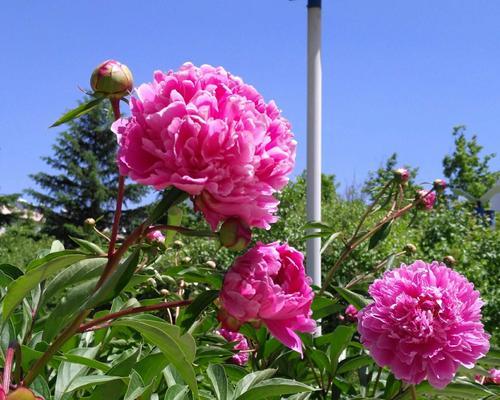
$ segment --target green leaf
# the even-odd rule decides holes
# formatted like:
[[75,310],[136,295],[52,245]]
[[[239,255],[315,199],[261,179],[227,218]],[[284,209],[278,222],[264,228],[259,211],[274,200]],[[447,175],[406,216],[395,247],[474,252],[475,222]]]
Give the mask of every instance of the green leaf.
[[332,227],[325,223],[318,221],[313,221],[306,223],[303,227],[304,230],[313,229],[318,229],[327,231],[331,232],[332,231]]
[[106,255],[106,253],[97,245],[89,241],[74,237],[70,236],[69,236],[71,240],[75,242],[81,248],[95,255]]
[[370,250],[374,248],[379,243],[385,239],[389,234],[394,220],[390,220],[379,228],[371,238],[370,237],[368,249]]
[[[110,400],[120,398],[124,395],[127,387],[123,381],[111,381],[95,388],[90,397],[89,400],[101,400],[105,399]],[[107,373],[110,376],[117,376],[128,377],[132,369],[136,367],[140,352],[139,350],[135,351],[112,367]]]
[[250,389],[238,397],[236,397],[236,400],[249,400],[270,398],[276,396],[306,392],[311,392],[315,390],[314,388],[303,383],[289,379],[277,378],[272,378],[253,385]]
[[124,400],[135,400],[141,396],[147,389],[140,375],[133,369],[131,372],[130,377],[129,384],[125,395]]
[[459,382],[451,383],[442,390],[437,389],[433,387],[426,381],[416,386],[417,393],[422,394],[431,394],[448,397],[449,396],[461,399],[472,399],[477,400],[487,396],[495,395],[490,391],[485,387],[478,384],[466,382]]
[[140,248],[136,248],[128,258],[124,262],[120,264],[111,276],[104,283],[88,300],[81,308],[81,310],[90,309],[106,303],[112,300],[121,293],[122,289],[126,286],[132,277],[139,261],[140,252]]
[[183,400],[188,399],[188,396],[187,396],[189,389],[187,386],[183,385],[175,384],[177,385],[170,386],[165,395],[164,400]]
[[8,290],[3,302],[3,317],[6,321],[16,306],[20,304],[24,298],[28,295],[30,291],[40,283],[66,267],[89,257],[89,255],[74,251],[61,251],[63,252],[52,253],[42,258],[31,264],[31,269],[24,275],[15,280],[9,285]]
[[124,380],[123,377],[103,375],[89,375],[85,376],[81,376],[73,380],[67,388],[65,393],[69,393],[76,390],[83,389],[89,387],[93,387],[105,383],[112,381],[119,380]]
[[342,325],[338,325],[334,331],[331,337],[330,352],[329,351],[330,361],[332,366],[332,370],[335,371],[337,368],[339,358],[342,353],[347,347],[351,341],[352,337],[356,330],[354,327],[350,326]]
[[342,232],[338,232],[331,234],[329,238],[327,240],[323,245],[320,251],[320,254],[323,254],[324,252],[337,237],[339,237]]
[[210,380],[215,392],[216,396],[218,400],[228,400],[228,382],[224,367],[219,364],[210,364],[207,369],[207,374]]
[[181,332],[180,328],[163,322],[135,317],[137,318],[125,318],[114,322],[112,326],[125,326],[136,330],[147,340],[158,347],[169,361],[173,364],[185,381],[189,386],[196,398],[198,395],[198,389],[196,379],[196,375],[192,364],[195,358],[196,345],[192,336],[187,333],[181,336]]
[[492,348],[490,348],[490,349],[486,356],[480,359],[478,363],[483,364],[494,367],[500,366],[500,350]]
[[400,380],[396,380],[393,374],[391,373],[390,373],[387,379],[384,392],[384,399],[391,399],[398,393],[400,389],[402,384]]
[[[168,211],[168,225],[173,226],[180,226],[182,222],[183,212],[181,208],[176,206],[172,206]],[[172,230],[166,230],[165,237],[164,246],[168,248],[173,242],[177,232]]]
[[315,297],[311,306],[311,310],[313,311],[313,319],[317,320],[325,317],[334,313],[336,313],[344,309],[343,305],[339,304],[337,299],[327,298],[328,297],[315,296]]
[[43,301],[42,305],[56,295],[72,286],[94,278],[100,276],[107,261],[105,258],[89,258],[78,262],[66,268],[57,274],[48,284],[44,292]]
[[22,270],[15,266],[10,264],[0,264],[0,272],[1,272],[10,277],[14,280],[18,278],[24,274]]
[[369,356],[365,355],[359,355],[352,357],[348,358],[340,362],[337,370],[337,374],[342,374],[351,371],[356,370],[360,368],[374,363],[373,359]]
[[356,307],[356,309],[361,310],[372,302],[371,300],[357,293],[341,287],[334,287],[335,291],[347,302],[352,305]]
[[[73,381],[82,376],[88,371],[88,367],[82,365],[69,362],[62,362],[59,366],[55,386],[55,393],[54,400],[61,400],[64,394],[68,392],[68,389],[73,382]],[[76,348],[69,351],[68,354],[74,354],[88,358],[94,358],[99,350],[98,346],[93,348]]]
[[185,310],[177,324],[180,325],[183,330],[187,330],[196,320],[201,313],[208,307],[212,304],[214,300],[218,298],[219,291],[215,290],[209,290],[199,294],[195,299]]
[[264,369],[266,370],[257,371],[249,374],[243,377],[237,384],[234,393],[234,397],[235,399],[239,396],[243,394],[252,387],[260,382],[270,378],[276,373],[276,369]]
[[55,127],[68,122],[81,116],[89,112],[105,99],[105,97],[99,97],[84,103],[66,113],[50,126],[50,128]]
[[43,332],[43,340],[47,342],[51,342],[64,326],[80,309],[82,304],[94,293],[98,278],[96,276],[94,279],[86,281],[78,285],[73,287],[67,292],[66,296],[62,297],[48,316],[47,322],[44,327]]
[[167,214],[168,210],[173,206],[182,202],[188,198],[188,194],[174,187],[172,187],[165,191],[162,198],[156,205],[152,211],[149,217],[145,223],[146,226],[151,225],[155,223],[160,219]]

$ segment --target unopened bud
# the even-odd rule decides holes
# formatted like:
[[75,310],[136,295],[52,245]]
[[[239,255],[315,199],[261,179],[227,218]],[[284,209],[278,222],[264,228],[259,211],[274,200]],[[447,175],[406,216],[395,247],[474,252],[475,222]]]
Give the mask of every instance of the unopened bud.
[[171,293],[166,289],[161,289],[160,291],[161,295],[165,297],[169,295]]
[[410,175],[408,170],[404,168],[399,168],[394,171],[394,179],[399,183],[404,183],[408,182]]
[[148,284],[149,284],[154,287],[158,286],[157,285],[157,283],[155,279],[154,278],[151,278],[147,279]]
[[89,229],[93,229],[95,227],[96,223],[95,219],[93,218],[86,218],[84,222],[84,228]]
[[441,179],[435,179],[433,183],[433,187],[435,191],[441,193],[445,190],[447,185],[445,180]]
[[411,255],[416,253],[417,249],[416,246],[410,243],[405,245],[404,250],[407,255]]
[[15,390],[14,391],[9,393],[5,399],[8,400],[43,400],[43,398],[35,395],[30,389],[24,387],[20,387]]
[[205,263],[209,268],[215,269],[216,267],[216,263],[214,261],[210,260]]
[[182,261],[183,263],[187,264],[191,262],[191,257],[187,256],[183,258]]
[[420,200],[417,206],[419,209],[428,211],[433,209],[436,199],[436,195],[434,191],[419,190],[417,193],[417,199],[419,199]]
[[444,265],[445,263],[449,268],[454,267],[452,266],[456,265],[456,261],[454,257],[450,255],[448,255],[443,258]]
[[181,249],[184,245],[182,241],[178,240],[175,240],[173,243],[173,247],[177,249]]
[[92,88],[96,94],[99,94],[110,98],[119,99],[127,95],[133,88],[133,78],[131,72],[127,66],[114,60],[107,60],[102,63],[96,68],[92,74],[90,82]]
[[225,247],[231,250],[237,251],[241,251],[247,247],[251,240],[252,232],[248,225],[247,225],[242,221],[238,218],[232,217],[225,221],[222,225],[220,229],[219,234],[220,243]]

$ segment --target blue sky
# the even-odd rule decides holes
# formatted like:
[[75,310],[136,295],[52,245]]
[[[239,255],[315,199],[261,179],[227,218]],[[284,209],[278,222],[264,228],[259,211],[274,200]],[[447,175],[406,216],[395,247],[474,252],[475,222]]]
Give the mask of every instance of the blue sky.
[[[64,110],[75,105],[80,96],[77,86],[88,87],[88,80],[94,67],[105,59],[114,58],[127,64],[133,72],[136,83],[150,81],[154,69],[175,69],[185,61],[220,65],[252,84],[268,99],[274,99],[292,124],[299,144],[296,174],[305,168],[306,116],[306,0],[182,0],[108,1],[86,0],[52,0],[48,1],[11,1],[3,3],[0,27],[0,96],[0,193],[16,192],[33,185],[27,174],[48,169],[39,157],[50,154],[57,130],[47,128]],[[394,151],[399,153],[401,163],[420,167],[420,180],[431,180],[440,175],[443,155],[452,150],[451,128],[464,123],[471,133],[476,133],[488,152],[500,152],[500,1],[426,0],[387,1],[323,0],[324,142],[324,172],[336,174],[341,184],[361,183],[369,170],[375,169]],[[500,170],[500,156],[492,162],[493,169]]]

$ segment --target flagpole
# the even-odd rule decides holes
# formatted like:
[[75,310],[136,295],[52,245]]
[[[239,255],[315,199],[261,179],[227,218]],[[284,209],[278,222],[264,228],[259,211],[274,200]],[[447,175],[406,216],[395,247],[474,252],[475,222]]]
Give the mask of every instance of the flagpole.
[[[321,0],[308,0],[307,45],[307,158],[307,221],[321,221],[321,161],[322,97],[321,45]],[[321,257],[320,253],[321,243],[321,238],[309,238],[307,242],[307,273],[312,279],[314,285],[321,286]]]

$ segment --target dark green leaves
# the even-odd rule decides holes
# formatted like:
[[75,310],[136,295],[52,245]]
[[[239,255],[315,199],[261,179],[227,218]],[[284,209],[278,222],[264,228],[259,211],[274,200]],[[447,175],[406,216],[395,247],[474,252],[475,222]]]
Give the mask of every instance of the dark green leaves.
[[351,291],[345,288],[339,287],[334,287],[335,291],[347,302],[352,305],[356,307],[356,309],[360,310],[365,307],[372,302],[370,299],[366,298],[359,294]]
[[385,239],[389,234],[394,220],[390,220],[381,226],[371,237],[369,241],[369,247],[368,245],[369,250],[374,248],[379,243]]
[[189,197],[187,193],[176,188],[172,187],[164,192],[162,199],[158,202],[152,211],[145,225],[150,225],[155,223],[161,218],[166,215],[169,209],[173,206],[180,203]]
[[128,258],[123,263],[119,265],[116,271],[104,283],[82,307],[82,309],[89,309],[105,303],[113,299],[118,295],[131,279],[139,261],[140,249],[136,248]]
[[189,305],[182,315],[179,325],[185,330],[189,329],[189,328],[195,321],[198,317],[219,295],[219,291],[215,290],[211,290],[200,293],[193,302],[193,303]]
[[21,303],[31,290],[37,286],[41,282],[45,280],[61,270],[77,262],[90,257],[88,254],[84,254],[76,251],[62,251],[60,252],[52,253],[30,264],[30,268],[25,275],[21,276],[9,285],[8,290],[3,303],[3,317],[5,321],[17,305]]
[[89,101],[82,104],[66,113],[50,126],[52,128],[68,122],[81,116],[89,112],[102,102],[102,101],[106,99],[105,97],[98,97],[100,98],[95,98]]
[[193,366],[194,358],[195,360],[196,345],[192,336],[187,333],[181,335],[181,331],[179,327],[168,324],[160,320],[156,320],[137,317],[122,319],[114,322],[112,326],[122,326],[131,328],[138,331],[145,339],[159,348],[162,352],[169,362],[171,362],[188,385],[196,398],[198,394],[198,389],[196,379],[196,375]]

